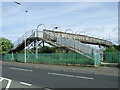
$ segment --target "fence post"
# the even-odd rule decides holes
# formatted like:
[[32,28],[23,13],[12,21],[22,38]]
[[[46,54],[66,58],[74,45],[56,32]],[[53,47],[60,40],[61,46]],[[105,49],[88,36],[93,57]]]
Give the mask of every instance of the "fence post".
[[[0,61],[4,60],[3,59],[3,54],[0,54]],[[0,63],[0,65],[1,64],[3,63]],[[1,66],[2,66],[3,65],[1,65]]]
[[120,52],[118,52],[118,67],[120,67]]
[[14,56],[12,51],[12,56],[11,60],[14,60]]
[[99,67],[101,63],[100,57],[100,53],[94,53],[94,65],[95,67]]

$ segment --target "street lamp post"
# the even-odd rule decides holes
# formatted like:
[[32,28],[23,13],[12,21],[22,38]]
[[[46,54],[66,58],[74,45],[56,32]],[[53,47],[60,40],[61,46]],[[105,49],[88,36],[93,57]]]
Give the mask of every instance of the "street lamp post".
[[[25,34],[26,32],[26,15],[28,11],[27,11],[25,6],[23,5],[25,11],[24,20],[24,24]],[[24,51],[25,61],[24,61],[26,64],[26,33],[24,38],[25,40],[25,46]],[[18,5],[22,5],[20,2],[14,1],[12,1]]]

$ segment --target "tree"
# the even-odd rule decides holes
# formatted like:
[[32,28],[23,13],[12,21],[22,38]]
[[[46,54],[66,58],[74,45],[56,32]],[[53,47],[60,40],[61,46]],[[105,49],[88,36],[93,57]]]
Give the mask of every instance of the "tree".
[[6,39],[7,38],[0,37],[0,53],[3,54],[7,53],[13,46],[13,45],[10,40]]
[[38,52],[41,53],[55,53],[56,49],[55,47],[44,46],[44,48],[43,48]]
[[107,47],[105,51],[106,52],[118,52],[120,48],[119,47],[119,46],[112,45],[114,46]]
[[116,47],[116,48],[119,52],[120,50],[120,45],[119,45],[117,46]]

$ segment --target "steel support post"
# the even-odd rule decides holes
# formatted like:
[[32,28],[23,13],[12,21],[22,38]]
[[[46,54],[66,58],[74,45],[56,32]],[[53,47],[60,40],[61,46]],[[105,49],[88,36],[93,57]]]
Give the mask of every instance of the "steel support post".
[[12,51],[12,60],[14,58],[13,53]]
[[42,41],[43,43],[43,51],[44,49],[44,41]]
[[38,59],[38,49],[37,38],[35,43],[36,53],[36,59]]

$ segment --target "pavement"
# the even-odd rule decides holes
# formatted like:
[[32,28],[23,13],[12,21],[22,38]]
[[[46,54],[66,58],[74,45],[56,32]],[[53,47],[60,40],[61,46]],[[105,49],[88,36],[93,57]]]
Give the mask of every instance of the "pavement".
[[[0,78],[0,84],[2,81],[2,87],[5,88],[8,86],[10,87],[8,88],[44,88],[45,90],[49,89],[51,90],[55,88],[118,88],[118,68],[108,67],[101,67],[97,68],[87,67],[83,67],[65,66],[57,65],[39,64],[26,63],[8,62],[2,62],[2,75]],[[7,83],[10,82],[11,80],[11,83]],[[48,89],[45,89],[46,88]]]
[[118,63],[109,63],[101,62],[101,66],[114,67],[118,67]]
[[120,75],[119,73],[118,75],[119,71],[119,68],[117,67],[110,67],[104,66],[96,68],[92,67],[86,67],[74,66],[70,66],[58,65],[44,64],[39,64],[29,63],[25,63],[11,62],[1,62],[4,64],[15,65],[24,67],[28,67],[39,68],[44,69],[57,70],[62,71],[77,72],[83,73],[94,74],[107,75],[116,76]]

